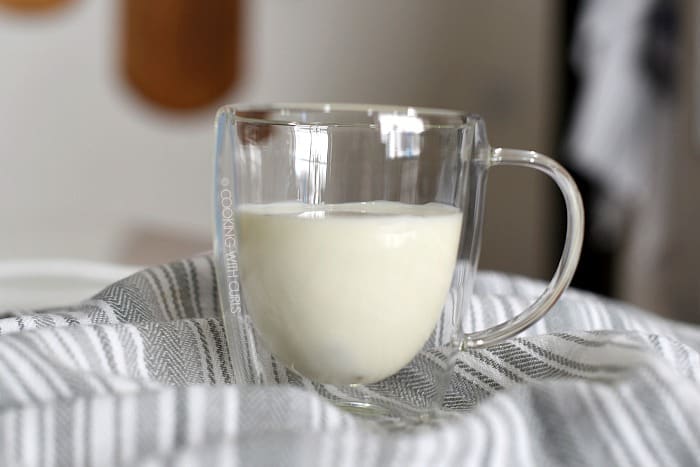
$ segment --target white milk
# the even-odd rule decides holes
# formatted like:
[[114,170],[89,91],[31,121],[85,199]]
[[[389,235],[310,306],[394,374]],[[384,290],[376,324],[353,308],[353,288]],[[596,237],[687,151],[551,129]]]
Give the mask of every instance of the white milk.
[[244,205],[238,211],[241,278],[244,301],[258,332],[269,350],[287,365],[315,381],[334,384],[373,383],[394,374],[415,356],[429,337],[438,319],[449,288],[456,261],[462,216],[457,208],[440,204],[412,205],[382,201],[377,202],[311,206],[298,203],[281,203],[262,205]]

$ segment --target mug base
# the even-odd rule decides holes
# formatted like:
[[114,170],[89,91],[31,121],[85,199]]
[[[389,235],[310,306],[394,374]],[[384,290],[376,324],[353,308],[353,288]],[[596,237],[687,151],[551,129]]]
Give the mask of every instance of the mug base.
[[372,403],[353,401],[335,401],[334,405],[352,414],[370,418],[385,417],[391,417],[395,415],[387,408]]
[[434,409],[428,409],[412,411],[409,412],[405,411],[399,412],[393,409],[372,403],[355,401],[336,401],[332,403],[337,407],[344,411],[368,421],[372,421],[378,423],[386,428],[405,428],[413,426],[419,426],[432,423],[439,420],[438,411]]

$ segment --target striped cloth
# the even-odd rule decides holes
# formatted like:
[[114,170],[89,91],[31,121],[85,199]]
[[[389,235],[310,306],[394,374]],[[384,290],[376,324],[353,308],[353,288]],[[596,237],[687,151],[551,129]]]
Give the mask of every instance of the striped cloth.
[[[227,353],[210,257],[199,257],[144,270],[105,289],[95,297],[73,307],[35,311],[4,311],[0,317],[0,466],[165,465],[185,466],[236,465],[393,465],[397,466],[478,465],[642,465],[683,466],[700,464],[700,329],[660,319],[631,307],[575,291],[567,292],[553,311],[524,334],[494,347],[462,353],[442,415],[431,424],[398,428],[351,416],[307,389],[286,385],[251,385],[236,381]],[[542,283],[493,273],[478,276],[470,326],[483,327],[512,316],[542,291]]]

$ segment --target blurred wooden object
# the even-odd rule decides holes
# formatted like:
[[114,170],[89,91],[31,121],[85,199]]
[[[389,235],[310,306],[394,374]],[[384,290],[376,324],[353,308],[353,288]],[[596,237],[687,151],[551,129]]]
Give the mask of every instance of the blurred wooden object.
[[71,0],[0,0],[0,5],[7,6],[16,10],[30,12],[37,12],[50,9],[73,2]]
[[239,34],[240,0],[211,0],[204,2],[197,0],[125,0],[125,10],[123,18],[123,57],[125,69],[129,82],[147,99],[163,107],[175,109],[191,109],[211,104],[224,94],[234,83],[239,75],[240,38]]

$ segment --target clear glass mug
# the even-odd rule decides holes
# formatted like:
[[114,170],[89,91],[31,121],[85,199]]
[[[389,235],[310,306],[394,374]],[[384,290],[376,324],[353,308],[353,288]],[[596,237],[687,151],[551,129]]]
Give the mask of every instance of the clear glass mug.
[[[581,249],[584,217],[579,193],[570,175],[554,160],[532,151],[490,148],[483,119],[456,111],[390,106],[332,104],[277,104],[260,106],[225,106],[218,112],[216,123],[214,259],[228,347],[236,383],[290,383],[313,388],[337,405],[362,413],[422,417],[440,407],[458,354],[463,349],[488,346],[519,333],[546,314],[571,281]],[[567,209],[567,232],[562,256],[551,282],[536,301],[512,320],[478,332],[465,333],[461,325],[468,310],[478,261],[487,172],[500,164],[530,167],[548,174],[562,191]]]

